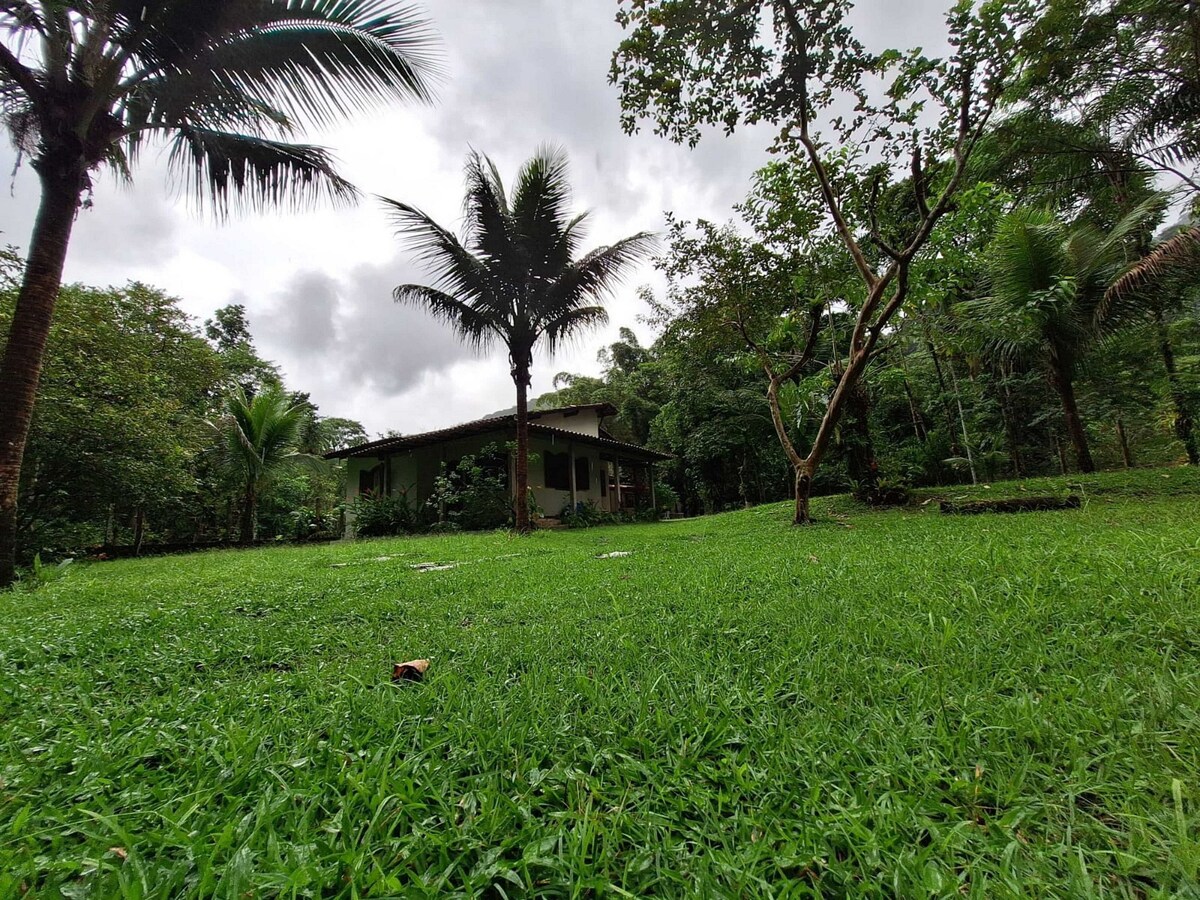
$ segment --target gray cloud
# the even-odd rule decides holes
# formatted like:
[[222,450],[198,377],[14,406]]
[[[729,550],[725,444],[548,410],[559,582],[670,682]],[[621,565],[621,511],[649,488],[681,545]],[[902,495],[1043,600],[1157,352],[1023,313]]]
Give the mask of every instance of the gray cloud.
[[420,309],[394,303],[390,292],[398,283],[421,280],[422,274],[401,258],[383,265],[362,264],[339,278],[319,269],[298,273],[263,309],[251,312],[251,329],[264,351],[281,362],[292,377],[302,383],[321,384],[313,392],[330,404],[352,387],[368,387],[382,396],[398,395],[414,388],[426,374],[474,357],[449,329]]

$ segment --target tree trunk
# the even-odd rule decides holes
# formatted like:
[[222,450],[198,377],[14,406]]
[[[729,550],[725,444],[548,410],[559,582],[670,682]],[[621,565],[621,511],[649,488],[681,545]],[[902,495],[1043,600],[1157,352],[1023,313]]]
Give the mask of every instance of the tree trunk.
[[139,504],[136,509],[134,523],[133,550],[134,556],[140,556],[141,549],[144,538],[145,517],[144,508]]
[[1064,414],[1066,429],[1074,449],[1079,470],[1083,473],[1094,473],[1095,469],[1086,434],[1078,409],[1072,379],[1057,360],[1051,362],[1050,381],[1060,397]]
[[950,359],[950,369],[963,440],[963,447],[965,453],[973,486],[978,484],[978,478],[965,418],[965,414],[959,389],[956,372],[953,363],[953,359]]
[[252,484],[248,484],[246,488],[241,515],[240,534],[240,542],[247,545],[253,544],[256,538],[256,531],[257,495]]
[[815,467],[807,464],[796,470],[795,478],[795,502],[794,525],[806,525],[811,524],[810,505],[810,499]]
[[1116,428],[1116,432],[1125,468],[1132,468],[1134,464],[1128,439],[1123,420],[1121,417],[1117,417],[1115,424]]
[[948,398],[950,393],[943,373],[939,356],[931,339],[926,335],[925,340],[926,348],[933,364],[939,387],[939,394],[947,427],[947,436],[951,443],[951,454],[958,455],[962,452],[958,444],[958,439],[954,425],[954,418],[951,406]]
[[1010,460],[1014,476],[1018,478],[1023,478],[1025,474],[1023,460],[1021,452],[1021,427],[1015,409],[1015,405],[1007,381],[1007,375],[1001,371],[999,376],[1002,381],[1002,392],[1003,396],[1001,410]]
[[796,474],[795,492],[796,496],[795,525],[807,525],[812,523],[809,502],[815,474],[844,413],[846,405],[865,369],[870,357],[869,348],[861,348],[851,355],[849,363],[841,375],[827,406],[808,456],[802,460],[793,461]]
[[879,480],[878,465],[871,436],[869,420],[870,410],[870,396],[860,378],[848,393],[845,422],[840,430],[841,441],[845,451],[848,475],[854,484],[853,492],[856,498],[864,502],[873,503],[878,493]]
[[15,581],[18,487],[23,456],[29,432],[45,350],[79,198],[86,184],[86,169],[77,158],[56,165],[54,158],[44,155],[34,163],[41,183],[41,200],[30,243],[28,258],[0,368],[0,589]]
[[[520,365],[512,370],[517,392],[516,430],[515,489],[515,528],[518,533],[525,534],[531,531],[528,497],[528,414],[527,393],[530,380],[528,368]],[[620,475],[618,470],[617,477],[619,483]]]
[[1179,379],[1173,347],[1161,310],[1156,308],[1154,314],[1156,332],[1168,380],[1168,385],[1175,411],[1174,429],[1177,437],[1183,443],[1190,465],[1200,465],[1200,442],[1197,437],[1194,417]]

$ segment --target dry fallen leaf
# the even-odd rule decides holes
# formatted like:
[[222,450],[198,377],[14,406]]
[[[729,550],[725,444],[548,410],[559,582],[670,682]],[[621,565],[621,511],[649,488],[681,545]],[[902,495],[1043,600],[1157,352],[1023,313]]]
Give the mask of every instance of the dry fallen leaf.
[[419,659],[395,664],[392,676],[392,682],[407,681],[421,681],[430,665],[430,661],[426,659]]
[[124,847],[114,846],[109,848],[108,852],[112,853],[124,861],[128,859],[128,852]]

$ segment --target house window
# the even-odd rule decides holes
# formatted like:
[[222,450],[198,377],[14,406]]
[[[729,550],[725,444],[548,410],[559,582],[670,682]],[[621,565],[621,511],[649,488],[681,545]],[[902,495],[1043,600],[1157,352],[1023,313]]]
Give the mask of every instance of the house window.
[[576,487],[578,491],[586,491],[590,490],[591,477],[590,468],[590,459],[585,456],[580,456],[575,459],[575,475]]
[[361,497],[376,492],[378,487],[378,476],[380,473],[380,467],[376,466],[370,469],[364,469],[359,471],[358,492]]
[[544,482],[547,489],[570,490],[570,454],[546,452],[544,456]]

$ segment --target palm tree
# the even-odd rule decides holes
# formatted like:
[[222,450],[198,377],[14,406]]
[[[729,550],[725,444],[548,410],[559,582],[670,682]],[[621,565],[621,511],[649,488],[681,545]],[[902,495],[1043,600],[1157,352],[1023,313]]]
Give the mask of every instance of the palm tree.
[[273,479],[285,469],[300,463],[318,464],[317,457],[299,451],[297,447],[310,414],[310,407],[303,403],[292,403],[279,387],[272,385],[251,398],[239,388],[226,400],[226,415],[217,427],[221,437],[221,448],[226,466],[239,480],[243,493],[240,533],[241,543],[252,543],[256,536],[258,503]]
[[46,343],[73,224],[94,172],[107,168],[126,180],[146,143],[169,141],[171,166],[200,204],[224,217],[233,206],[256,208],[299,204],[322,198],[349,202],[355,189],[336,174],[331,157],[322,148],[290,142],[302,121],[324,125],[381,101],[430,97],[433,36],[425,22],[394,0],[5,0],[0,7],[0,120],[38,175],[42,192],[17,303],[0,366],[0,587],[13,581],[17,488]]
[[1102,312],[1107,315],[1122,310],[1126,316],[1142,311],[1148,312],[1155,340],[1162,358],[1172,403],[1175,409],[1174,429],[1191,465],[1200,465],[1200,441],[1197,437],[1195,417],[1189,397],[1180,376],[1168,325],[1168,315],[1180,306],[1186,284],[1194,284],[1200,271],[1200,227],[1180,224],[1170,228],[1147,254],[1131,266],[1106,292]]
[[1047,210],[1019,209],[1003,218],[986,255],[991,294],[962,305],[985,333],[986,350],[1000,358],[1024,357],[1039,360],[1061,401],[1066,429],[1082,472],[1090,473],[1096,470],[1073,386],[1082,354],[1090,345],[1125,322],[1105,301],[1106,293],[1128,267],[1130,241],[1162,208],[1161,197],[1154,197],[1129,213],[1107,232],[1087,223],[1068,224]]
[[450,325],[472,347],[482,350],[499,343],[506,347],[517,394],[515,481],[515,519],[518,532],[528,531],[528,392],[534,349],[542,343],[550,353],[581,330],[605,323],[608,317],[598,301],[615,288],[627,271],[653,248],[653,236],[642,232],[579,256],[587,213],[571,216],[568,210],[571,197],[565,154],[559,149],[543,148],[521,168],[509,197],[494,164],[486,157],[472,152],[466,164],[465,226],[461,240],[415,207],[387,199],[400,233],[409,236],[419,258],[426,264],[434,280],[431,285],[405,284],[394,289],[395,300],[423,307]]

